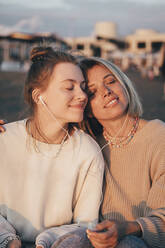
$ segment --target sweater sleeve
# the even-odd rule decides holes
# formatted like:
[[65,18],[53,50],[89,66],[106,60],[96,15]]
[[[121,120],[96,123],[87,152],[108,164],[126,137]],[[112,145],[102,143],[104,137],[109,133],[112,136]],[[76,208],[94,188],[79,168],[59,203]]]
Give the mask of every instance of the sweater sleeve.
[[9,241],[18,239],[20,238],[16,235],[16,232],[12,225],[1,215],[0,216],[0,247],[2,248],[6,248]]
[[72,234],[73,233],[79,232],[80,230],[84,232],[85,232],[86,229],[81,227],[77,224],[70,224],[68,225],[62,225],[57,227],[53,227],[45,230],[38,235],[36,239],[36,246],[40,246],[44,248],[49,248],[56,242],[60,242],[62,239],[62,237],[66,237],[66,235],[68,236]]
[[[80,172],[79,178],[76,186],[75,195],[75,200],[73,204],[73,222],[81,225],[87,227],[91,228],[95,226],[98,221],[98,217],[100,205],[103,197],[102,192],[102,186],[104,170],[104,161],[101,153],[99,153],[94,155],[92,159],[91,157],[90,163],[88,167],[83,165],[83,169]],[[89,164],[89,159],[88,162]]]
[[141,227],[144,241],[152,248],[164,248],[165,246],[165,143],[160,150],[160,146],[159,146],[155,149],[151,164],[151,179],[152,183],[151,188],[149,192],[148,199],[146,203],[145,216],[138,219],[137,220],[137,221]]

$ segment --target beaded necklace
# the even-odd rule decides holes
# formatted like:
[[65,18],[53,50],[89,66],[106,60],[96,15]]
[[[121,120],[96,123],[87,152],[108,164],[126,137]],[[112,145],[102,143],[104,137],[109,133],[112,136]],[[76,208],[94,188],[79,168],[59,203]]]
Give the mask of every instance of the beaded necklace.
[[115,136],[115,137],[110,136],[110,134],[106,131],[108,130],[104,129],[103,134],[104,138],[107,140],[109,145],[113,148],[120,148],[126,145],[131,141],[135,134],[137,130],[139,123],[139,117],[136,117],[133,123],[133,127],[132,128],[126,137],[120,138]]

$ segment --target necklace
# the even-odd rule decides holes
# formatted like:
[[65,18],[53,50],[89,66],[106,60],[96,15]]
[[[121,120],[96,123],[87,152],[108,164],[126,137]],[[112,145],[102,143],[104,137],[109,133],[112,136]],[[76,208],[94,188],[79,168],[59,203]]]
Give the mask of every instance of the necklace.
[[103,134],[104,137],[108,142],[112,148],[120,148],[126,145],[131,141],[135,134],[137,130],[139,122],[139,117],[136,117],[133,123],[133,127],[132,128],[126,137],[121,137],[123,138],[116,137],[116,134],[115,137],[110,136],[110,134],[106,131],[108,130],[104,129]]
[[[56,154],[50,155],[38,147],[37,147],[40,153],[46,157],[55,159],[56,158],[58,157],[61,151],[64,146],[64,144],[65,144],[69,141],[67,140],[66,139],[68,135],[67,133],[62,140],[62,142],[60,143],[58,148],[56,152],[54,153]],[[49,146],[50,146],[50,144],[46,144]]]
[[[54,144],[44,143],[37,140],[38,139],[33,138],[32,131],[31,127],[27,121],[26,126],[27,130],[30,135],[31,140],[32,138],[33,145],[36,151],[37,152],[45,156],[45,157],[54,158],[54,159],[58,157],[64,145],[64,144],[68,143],[68,141],[67,137],[68,135],[70,139],[70,136],[67,130],[66,131],[66,136],[65,134],[56,152],[54,150],[55,154],[51,155],[50,153],[50,156],[48,151],[46,154],[46,144],[50,149],[52,145],[56,145]],[[36,130],[40,135],[40,131],[36,125]]]

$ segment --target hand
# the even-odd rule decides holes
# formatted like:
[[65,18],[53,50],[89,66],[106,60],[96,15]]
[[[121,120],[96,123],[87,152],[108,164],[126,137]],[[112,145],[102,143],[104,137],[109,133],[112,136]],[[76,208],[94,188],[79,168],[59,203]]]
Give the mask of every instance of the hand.
[[6,123],[5,122],[4,120],[0,120],[0,132],[4,132],[5,130],[6,129],[2,126]]
[[106,220],[96,226],[96,229],[92,231],[88,229],[87,231],[87,235],[90,240],[92,244],[95,248],[113,248],[117,246],[117,245],[120,241],[122,239],[127,235],[132,234],[138,236],[142,235],[141,234],[141,229],[138,223],[136,222],[126,222],[110,221]]
[[7,248],[21,248],[21,241],[19,240],[13,240],[9,242]]

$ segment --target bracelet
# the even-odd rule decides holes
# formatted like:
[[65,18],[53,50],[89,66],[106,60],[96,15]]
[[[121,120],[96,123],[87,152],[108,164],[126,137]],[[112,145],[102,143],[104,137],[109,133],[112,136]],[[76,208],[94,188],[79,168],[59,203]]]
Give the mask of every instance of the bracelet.
[[1,248],[7,248],[9,243],[10,242],[14,240],[20,240],[19,236],[11,236],[7,237],[4,241],[2,245],[1,243]]

